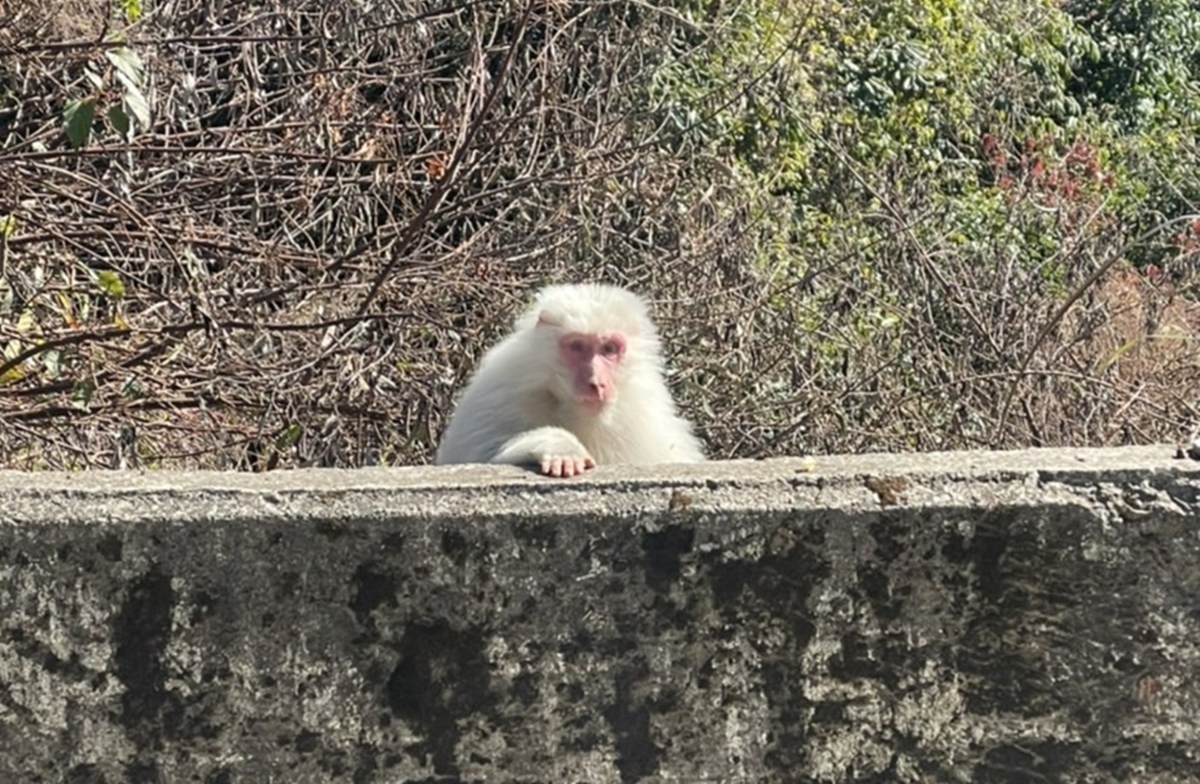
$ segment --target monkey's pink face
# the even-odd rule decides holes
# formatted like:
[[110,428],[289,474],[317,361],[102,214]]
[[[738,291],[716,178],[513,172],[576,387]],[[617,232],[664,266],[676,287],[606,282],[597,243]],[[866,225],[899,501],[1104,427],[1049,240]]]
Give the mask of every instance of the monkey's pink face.
[[593,334],[585,333],[569,333],[559,337],[558,348],[560,357],[569,377],[573,396],[582,409],[593,414],[599,414],[609,402],[615,398],[617,390],[617,372],[625,356],[627,345],[626,337],[620,333]]

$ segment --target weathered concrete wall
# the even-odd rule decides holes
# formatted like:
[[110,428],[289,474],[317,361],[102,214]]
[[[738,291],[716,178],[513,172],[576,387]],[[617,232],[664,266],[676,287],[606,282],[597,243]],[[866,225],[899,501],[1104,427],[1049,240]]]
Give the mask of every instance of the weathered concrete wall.
[[585,481],[543,481],[517,469],[454,468],[270,474],[0,475],[0,782],[269,782],[799,782],[803,781],[1200,782],[1200,470],[1164,448],[885,456],[711,464],[649,471],[600,470]]

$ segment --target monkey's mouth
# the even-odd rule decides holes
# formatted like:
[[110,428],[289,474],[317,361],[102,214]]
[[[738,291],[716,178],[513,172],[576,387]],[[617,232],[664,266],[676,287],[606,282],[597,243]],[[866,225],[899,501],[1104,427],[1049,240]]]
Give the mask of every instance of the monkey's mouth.
[[610,399],[598,398],[580,398],[575,401],[580,409],[586,413],[594,416],[598,416],[603,413],[608,406]]

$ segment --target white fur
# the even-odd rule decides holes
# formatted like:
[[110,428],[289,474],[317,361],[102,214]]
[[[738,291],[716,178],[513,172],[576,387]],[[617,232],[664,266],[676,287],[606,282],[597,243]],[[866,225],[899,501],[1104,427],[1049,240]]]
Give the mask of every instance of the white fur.
[[[705,458],[688,422],[679,416],[663,378],[658,338],[642,298],[623,289],[603,284],[556,285],[544,288],[510,335],[487,352],[459,401],[436,454],[438,464],[491,462],[545,464],[548,459],[592,457],[598,465],[697,462]],[[558,336],[567,332],[600,333],[621,331],[627,338],[626,356],[616,372],[616,395],[599,416],[587,414],[572,400],[570,378],[563,368],[557,350]]]

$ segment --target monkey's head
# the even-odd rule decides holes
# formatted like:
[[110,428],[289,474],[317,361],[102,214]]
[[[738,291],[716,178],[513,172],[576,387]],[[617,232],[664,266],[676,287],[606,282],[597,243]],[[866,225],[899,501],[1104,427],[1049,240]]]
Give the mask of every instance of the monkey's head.
[[581,413],[595,416],[603,414],[617,399],[623,378],[632,364],[657,356],[657,340],[644,303],[638,296],[617,287],[600,284],[550,286],[543,290],[524,320],[524,325],[532,328],[542,341],[553,344],[554,348],[545,352],[554,381],[552,392],[562,400],[573,402]]
[[[556,341],[557,359],[564,373],[571,398],[583,412],[595,415],[602,413],[606,407],[616,399],[618,391],[618,383],[628,348],[628,341],[623,333],[616,331],[601,333],[565,332],[559,328]],[[546,323],[539,321],[539,327],[543,329]]]

